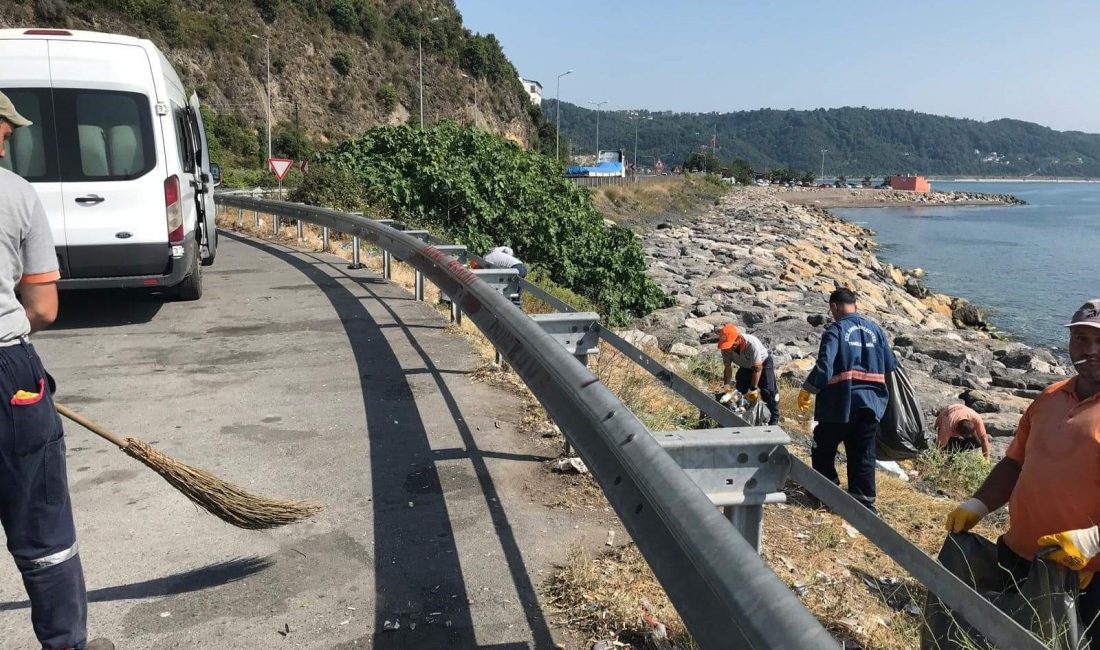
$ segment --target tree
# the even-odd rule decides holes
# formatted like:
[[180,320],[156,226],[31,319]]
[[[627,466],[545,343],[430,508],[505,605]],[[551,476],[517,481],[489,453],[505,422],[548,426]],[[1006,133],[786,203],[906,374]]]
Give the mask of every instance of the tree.
[[730,175],[740,184],[745,185],[751,185],[755,180],[755,173],[753,167],[748,161],[741,159],[736,159],[730,162],[728,167]]
[[813,171],[808,171],[802,174],[801,181],[804,185],[813,185],[818,175]]
[[872,187],[873,183],[872,178],[869,176],[865,176],[862,182],[862,187],[867,188],[868,188]]
[[685,171],[703,171],[716,173],[720,171],[720,165],[718,160],[714,157],[698,152],[694,152],[684,162],[682,166]]

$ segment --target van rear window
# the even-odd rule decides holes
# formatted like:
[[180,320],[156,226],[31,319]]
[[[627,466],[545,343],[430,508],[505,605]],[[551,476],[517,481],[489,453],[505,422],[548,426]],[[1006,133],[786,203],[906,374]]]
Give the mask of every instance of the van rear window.
[[149,98],[139,93],[77,89],[4,89],[19,111],[35,124],[25,129],[17,129],[11,141],[10,159],[0,160],[2,164],[30,181],[51,181],[76,182],[129,180],[146,174],[157,166]]
[[2,89],[22,116],[33,122],[32,126],[15,129],[5,148],[5,157],[0,160],[0,166],[14,172],[31,182],[57,181],[59,177],[54,136],[51,91],[47,89]]

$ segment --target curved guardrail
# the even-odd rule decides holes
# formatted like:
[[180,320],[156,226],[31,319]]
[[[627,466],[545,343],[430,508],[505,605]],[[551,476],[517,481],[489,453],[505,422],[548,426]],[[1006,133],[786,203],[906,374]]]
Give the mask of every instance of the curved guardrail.
[[[305,222],[369,240],[437,285],[469,317],[514,369],[579,452],[695,638],[702,648],[836,648],[838,644],[825,630],[623,403],[580,363],[522,311],[439,248],[447,242],[419,231],[416,237],[384,222],[338,211],[221,192],[214,197],[219,205]],[[791,478],[850,523],[998,647],[1033,650],[1046,648],[1031,633],[966,585],[883,521],[797,458],[791,457]],[[743,427],[745,421],[615,333],[598,325],[600,338],[628,356],[669,388],[725,427]],[[572,312],[576,309],[525,280],[522,287],[559,311]]]
[[454,258],[443,254],[435,246],[374,220],[337,211],[281,201],[262,200],[234,194],[218,194],[215,200],[222,206],[267,213],[286,219],[297,219],[370,240],[421,273],[459,304],[464,314],[493,343],[577,449],[699,644],[705,648],[837,648],[837,643],[650,434],[634,414],[586,368],[508,300],[482,282]]

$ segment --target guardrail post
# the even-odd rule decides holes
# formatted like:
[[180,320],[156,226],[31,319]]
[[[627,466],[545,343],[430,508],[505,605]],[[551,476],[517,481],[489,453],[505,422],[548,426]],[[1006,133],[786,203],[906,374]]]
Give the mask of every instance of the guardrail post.
[[241,227],[243,219],[243,208],[237,208],[237,214],[235,222],[236,227],[239,228]]
[[391,253],[387,250],[383,250],[383,278],[389,281],[392,277],[392,258]]
[[254,212],[255,226],[255,230],[259,230],[261,226],[261,218],[260,213],[257,209]]
[[462,318],[462,314],[461,310],[456,302],[452,301],[450,304],[451,322],[461,326]]
[[330,230],[328,226],[323,226],[322,231],[322,251],[326,252],[330,250]]
[[761,548],[760,542],[762,534],[763,506],[747,506],[723,506],[723,513],[751,546],[759,552]]
[[297,219],[297,239],[300,243],[304,237],[304,225],[301,219]]
[[417,301],[424,301],[424,279],[422,273],[418,270],[414,272],[414,299]]
[[763,510],[763,503],[784,503],[786,494],[781,490],[791,469],[791,458],[785,446],[791,440],[780,428],[766,426],[656,432],[652,433],[654,437],[716,506],[721,507],[724,514],[753,548],[760,550]]
[[363,268],[360,258],[361,254],[360,249],[360,238],[357,236],[353,236],[352,247],[352,262],[348,266],[349,269],[357,270]]
[[272,215],[272,235],[278,235],[281,227],[280,219],[278,215]]

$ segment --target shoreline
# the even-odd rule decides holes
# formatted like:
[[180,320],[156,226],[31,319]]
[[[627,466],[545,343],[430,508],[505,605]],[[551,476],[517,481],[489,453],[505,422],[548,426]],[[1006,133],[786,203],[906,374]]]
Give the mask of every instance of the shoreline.
[[896,190],[883,190],[867,188],[786,188],[775,191],[779,199],[792,204],[827,208],[934,207],[999,206],[1024,205],[1026,202],[1012,195],[954,191],[933,191],[926,193],[920,193]]
[[898,268],[877,258],[878,245],[872,230],[842,219],[817,204],[801,205],[784,201],[770,188],[744,188],[731,191],[717,205],[688,220],[639,233],[647,256],[648,274],[676,301],[675,305],[655,312],[634,324],[641,333],[652,335],[661,350],[684,359],[716,354],[717,330],[728,321],[761,338],[774,356],[777,376],[800,382],[814,365],[821,332],[829,321],[824,300],[836,286],[849,286],[859,295],[860,309],[884,327],[919,396],[928,432],[939,410],[948,404],[963,402],[980,412],[993,439],[994,456],[1003,454],[1027,405],[1042,389],[1072,372],[1050,349],[1007,339],[989,326],[984,309],[961,298],[936,293],[922,285],[923,271]]

